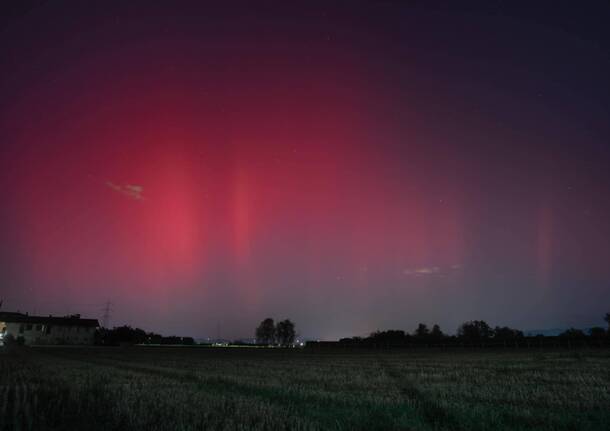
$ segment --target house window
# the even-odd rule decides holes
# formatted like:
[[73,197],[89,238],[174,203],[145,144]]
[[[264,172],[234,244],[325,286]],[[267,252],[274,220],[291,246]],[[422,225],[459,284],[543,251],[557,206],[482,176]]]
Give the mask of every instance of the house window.
[[51,325],[47,325],[45,329],[46,329],[45,333],[48,335],[49,334],[51,334],[51,327],[52,329]]
[[25,325],[24,324],[20,324],[19,329],[19,333],[23,333],[25,328]]

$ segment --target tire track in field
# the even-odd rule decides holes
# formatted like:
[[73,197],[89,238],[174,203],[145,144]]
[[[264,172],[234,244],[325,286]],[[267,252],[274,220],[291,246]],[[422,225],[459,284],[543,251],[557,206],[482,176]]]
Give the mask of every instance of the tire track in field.
[[473,429],[471,427],[467,430],[460,422],[459,418],[452,414],[447,410],[443,408],[432,399],[424,394],[411,380],[398,370],[396,366],[388,361],[387,358],[379,358],[379,364],[386,375],[392,379],[399,391],[405,403],[411,403],[416,405],[416,409],[418,409],[429,424],[433,425],[435,430],[439,425],[443,429],[448,429],[452,431],[468,431]]

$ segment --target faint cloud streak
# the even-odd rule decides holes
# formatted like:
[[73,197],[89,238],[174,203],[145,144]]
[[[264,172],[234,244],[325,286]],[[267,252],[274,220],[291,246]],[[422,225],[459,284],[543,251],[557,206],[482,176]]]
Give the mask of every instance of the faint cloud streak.
[[414,268],[407,268],[403,270],[403,274],[407,276],[432,276],[430,275],[444,276],[448,273],[452,271],[456,271],[462,269],[462,264],[454,264],[444,269],[438,266],[430,266]]
[[105,184],[112,189],[130,198],[137,200],[145,200],[142,194],[144,189],[142,186],[130,184],[120,185],[114,183],[110,181],[106,181]]

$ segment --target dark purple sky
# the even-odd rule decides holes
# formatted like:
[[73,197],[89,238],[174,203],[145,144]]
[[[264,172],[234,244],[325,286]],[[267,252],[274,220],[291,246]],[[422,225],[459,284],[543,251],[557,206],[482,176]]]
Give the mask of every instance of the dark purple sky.
[[247,337],[264,317],[293,318],[302,336],[329,339],[391,328],[412,330],[420,320],[451,332],[463,321],[476,318],[524,329],[601,324],[610,304],[610,43],[609,2],[485,2],[459,6],[432,2],[146,2],[4,2],[0,7],[0,235],[0,293],[6,309],[61,314],[72,312],[99,318],[105,301],[113,301],[112,325],[127,323],[166,334],[209,336]]

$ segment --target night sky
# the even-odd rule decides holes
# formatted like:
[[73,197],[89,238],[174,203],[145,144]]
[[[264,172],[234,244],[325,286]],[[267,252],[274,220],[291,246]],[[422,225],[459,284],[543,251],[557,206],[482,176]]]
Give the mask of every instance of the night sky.
[[54,314],[76,313],[101,318],[105,301],[114,303],[111,325],[129,324],[169,335],[250,337],[263,317],[292,318],[303,337],[330,339],[392,328],[413,330],[418,322],[437,323],[450,334],[465,320],[478,319],[522,329],[601,325],[610,304],[610,8],[608,1],[443,3],[410,1],[282,2],[6,2],[0,6],[0,293],[5,309]]

